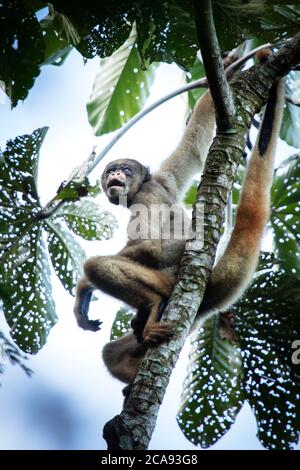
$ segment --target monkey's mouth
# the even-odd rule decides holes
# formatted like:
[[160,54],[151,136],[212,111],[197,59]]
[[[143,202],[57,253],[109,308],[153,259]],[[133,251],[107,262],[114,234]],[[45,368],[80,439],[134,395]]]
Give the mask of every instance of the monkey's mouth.
[[117,179],[113,179],[108,182],[107,187],[108,189],[114,187],[125,187],[125,183]]

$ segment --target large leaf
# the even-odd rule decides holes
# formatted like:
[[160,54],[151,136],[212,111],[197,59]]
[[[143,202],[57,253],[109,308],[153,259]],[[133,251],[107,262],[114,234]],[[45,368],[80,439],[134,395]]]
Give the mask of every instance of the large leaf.
[[50,329],[57,322],[51,293],[50,272],[45,254],[45,247],[38,215],[40,208],[36,185],[39,151],[48,128],[37,129],[32,135],[21,136],[8,143],[0,165],[0,231],[1,235],[0,254],[0,280],[4,314],[11,329],[11,335],[22,350],[35,354],[45,342]]
[[[300,147],[300,141],[299,137],[300,129],[300,108],[296,106],[289,102],[286,102],[286,106],[284,110],[283,121],[281,128],[280,137],[287,142],[287,144],[292,146],[298,148]],[[300,72],[291,72],[288,77],[287,82],[287,88],[289,91],[289,95],[296,96],[299,94],[300,88]]]
[[55,271],[64,287],[71,295],[75,295],[75,287],[77,282],[82,275],[82,265],[86,258],[85,253],[79,244],[69,232],[65,230],[61,224],[50,219],[46,219],[46,228],[49,232],[48,243],[49,254]]
[[297,33],[299,29],[300,11],[299,5],[292,5],[296,2],[290,2],[290,5],[286,5],[285,2],[268,0],[263,2],[255,0],[248,0],[245,4],[245,0],[231,0],[224,2],[216,0],[213,2],[214,16],[219,41],[222,50],[230,50],[240,44],[245,40],[255,37],[259,37],[260,41],[267,42],[275,42],[286,39],[287,35],[292,36]]
[[76,46],[79,51],[84,57],[91,58],[97,55],[100,57],[108,57],[121,46],[128,37],[132,27],[133,18],[132,13],[133,9],[132,0],[111,0],[108,2],[71,2],[67,0],[54,0],[50,3],[71,22],[81,40]]
[[175,62],[186,70],[194,63],[197,50],[197,38],[195,26],[193,18],[194,7],[192,1],[180,0],[173,0],[166,2],[158,2],[144,1],[142,9],[136,1],[136,12],[135,10],[138,38],[138,45],[140,53],[144,63],[149,63],[161,61],[169,63]]
[[116,227],[116,220],[111,214],[103,210],[91,200],[83,199],[76,203],[70,203],[64,204],[60,210],[56,213],[56,217],[63,217],[69,228],[71,230],[76,234],[87,240],[100,240],[112,238],[114,228]]
[[292,362],[292,345],[294,341],[300,338],[300,323],[299,319],[300,303],[300,280],[287,275],[284,270],[263,272],[256,280],[245,296],[237,305],[236,328],[243,353],[243,367],[245,372],[244,389],[256,417],[258,428],[258,436],[262,444],[268,449],[289,449],[298,442],[300,429],[300,367]]
[[91,99],[87,105],[88,117],[96,135],[101,135],[119,128],[133,116],[140,111],[149,95],[151,85],[154,78],[154,71],[155,67],[151,66],[148,70],[142,70],[141,68],[136,45],[136,33],[134,29],[130,36],[120,49],[113,54],[109,59],[103,59],[100,63],[100,71],[97,75],[94,84]]
[[37,19],[32,9],[26,7],[24,3],[16,0],[9,1],[0,3],[0,79],[5,83],[5,91],[10,98],[13,106],[15,106],[19,100],[24,100],[33,84],[35,79],[40,73],[40,65],[44,59],[44,44],[42,32]]
[[48,334],[51,328],[57,321],[54,302],[52,298],[52,292],[50,278],[50,271],[47,258],[45,255],[45,245],[42,238],[42,231],[38,225],[33,225],[27,233],[17,239],[6,255],[5,263],[0,266],[0,281],[4,286],[7,294],[3,298],[3,310],[7,321],[11,329],[10,333],[12,337],[22,350],[28,353],[35,354],[45,344]]
[[55,10],[51,4],[49,4],[49,10],[48,15],[41,19],[40,24],[43,30],[43,36],[45,44],[45,56],[43,65],[51,64],[57,66],[61,66],[68,56],[72,49],[72,46],[76,46],[80,42],[80,37],[76,29],[68,17],[55,11]]
[[178,422],[185,436],[196,445],[206,448],[212,445],[224,435],[234,422],[237,414],[241,407],[244,400],[242,386],[241,352],[238,346],[220,337],[218,316],[214,316],[206,321],[204,325],[192,339],[192,345],[187,376],[185,380],[178,417]]
[[289,159],[285,170],[280,169],[277,173],[273,183],[272,194],[272,204],[271,223],[275,234],[276,252],[288,272],[295,272],[300,273],[300,259],[299,255],[300,249],[300,156],[296,155],[291,159]]

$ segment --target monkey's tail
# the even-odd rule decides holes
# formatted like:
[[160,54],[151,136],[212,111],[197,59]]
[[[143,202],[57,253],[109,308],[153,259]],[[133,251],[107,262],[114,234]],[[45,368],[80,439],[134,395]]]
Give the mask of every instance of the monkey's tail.
[[198,319],[213,311],[224,311],[242,295],[250,282],[258,263],[261,242],[269,216],[270,200],[270,190],[272,185],[274,160],[277,142],[281,124],[284,104],[284,79],[272,87],[258,136],[245,175],[242,192],[237,212],[235,225],[225,252],[213,268],[198,315]]

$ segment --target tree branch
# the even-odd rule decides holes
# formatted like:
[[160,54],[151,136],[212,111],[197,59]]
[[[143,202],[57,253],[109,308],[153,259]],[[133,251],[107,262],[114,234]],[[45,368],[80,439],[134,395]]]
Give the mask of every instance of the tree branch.
[[300,34],[298,34],[265,63],[257,65],[239,74],[232,86],[235,97],[237,117],[233,124],[235,133],[216,136],[210,149],[198,192],[197,201],[204,204],[205,210],[204,233],[204,244],[200,252],[197,239],[188,241],[181,264],[177,282],[172,295],[163,315],[162,321],[173,321],[175,336],[169,342],[149,350],[136,377],[129,396],[122,412],[105,425],[104,434],[109,449],[128,449],[135,450],[147,448],[156,423],[157,416],[170,376],[199,308],[214,260],[216,249],[220,238],[225,206],[232,187],[236,171],[243,154],[247,136],[253,117],[266,102],[272,84],[300,63]]
[[195,14],[195,18],[198,40],[200,46],[203,62],[215,107],[216,113],[216,121],[217,127],[220,132],[232,132],[232,121],[235,114],[235,109],[230,88],[225,75],[223,63],[215,29],[211,0],[202,0],[200,10],[198,1],[194,1]]

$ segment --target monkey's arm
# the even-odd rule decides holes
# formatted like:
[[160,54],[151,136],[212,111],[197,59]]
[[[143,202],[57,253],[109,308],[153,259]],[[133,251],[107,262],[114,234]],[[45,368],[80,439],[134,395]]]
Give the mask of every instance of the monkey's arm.
[[213,269],[205,293],[204,298],[198,313],[198,318],[213,310],[225,310],[239,298],[248,285],[256,268],[259,256],[260,245],[269,215],[270,199],[270,190],[272,185],[274,158],[276,150],[276,146],[281,124],[284,102],[284,81],[281,81],[271,89],[270,95],[259,134],[247,168],[240,200],[237,212],[235,225],[226,250]]
[[215,125],[215,116],[214,107],[210,92],[208,90],[200,99],[197,104],[188,123],[184,134],[176,150],[162,164],[159,170],[152,176],[170,191],[175,197],[180,199],[186,189],[192,177],[197,173],[202,171],[209,148],[212,142]]

